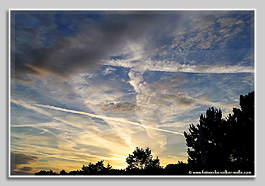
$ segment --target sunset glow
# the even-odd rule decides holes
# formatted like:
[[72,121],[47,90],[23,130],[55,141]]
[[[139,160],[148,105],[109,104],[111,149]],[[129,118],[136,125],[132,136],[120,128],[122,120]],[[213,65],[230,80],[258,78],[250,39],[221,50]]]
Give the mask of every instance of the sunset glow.
[[126,169],[126,158],[137,147],[144,148],[149,147],[154,157],[159,157],[162,167],[180,161],[187,162],[187,148],[183,134],[191,123],[197,124],[201,113],[211,106],[222,109],[224,117],[232,112],[233,107],[239,107],[239,95],[246,94],[254,89],[254,11],[249,11],[10,11],[10,51],[11,55],[10,106],[10,138],[11,174],[33,174],[39,170],[68,171],[76,170],[89,163],[104,160],[105,165],[109,164],[116,169]]

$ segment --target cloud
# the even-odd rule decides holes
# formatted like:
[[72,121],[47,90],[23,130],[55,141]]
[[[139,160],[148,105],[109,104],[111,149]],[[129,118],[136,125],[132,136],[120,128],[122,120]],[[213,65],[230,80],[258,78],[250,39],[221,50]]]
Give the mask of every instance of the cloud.
[[11,162],[15,162],[16,165],[21,164],[27,164],[32,161],[36,161],[38,158],[35,156],[28,155],[12,152],[11,153]]
[[[72,142],[77,142],[80,147],[81,142],[85,142],[86,146],[83,146],[83,148],[67,148],[68,144],[58,142],[59,146],[55,145],[51,145],[51,141],[49,141],[49,136],[40,137],[35,135],[25,135],[17,133],[14,133],[11,135],[17,138],[20,138],[20,140],[13,140],[15,145],[14,144],[13,149],[24,152],[24,153],[33,154],[38,157],[39,161],[31,162],[31,167],[35,169],[37,168],[35,167],[46,166],[50,169],[56,169],[61,168],[61,169],[65,168],[69,170],[69,167],[72,167],[71,171],[72,170],[82,166],[82,164],[85,164],[89,162],[95,162],[99,160],[105,160],[109,161],[115,159],[111,156],[107,154],[96,152],[100,148],[96,146],[94,147],[88,145],[88,141],[79,141],[83,138],[71,138]],[[91,141],[95,135],[90,139],[89,136],[91,136],[90,133],[83,134],[81,132],[79,136],[87,137],[83,139]],[[74,135],[70,137],[75,137],[74,132],[69,135]],[[37,142],[43,140],[43,143]],[[63,149],[60,145],[64,145]],[[73,165],[69,165],[69,161],[71,164]],[[105,144],[110,144],[109,142]],[[121,150],[123,148],[120,146]],[[97,140],[94,141],[97,142]]]
[[100,108],[105,112],[115,112],[115,111],[123,113],[134,114],[136,109],[138,109],[135,103],[131,102],[120,102],[116,103],[110,102],[110,103],[103,104],[103,103],[98,105],[102,107]]
[[[152,59],[153,61],[157,60],[164,61],[175,61],[181,64],[200,65],[210,65],[218,63],[224,63],[232,66],[237,65],[243,61],[245,57],[252,56],[254,55],[253,45],[254,29],[254,11],[238,12],[229,11],[225,12],[220,11],[216,12],[212,11],[194,12],[183,15],[181,25],[174,33],[174,38],[170,44],[162,45],[156,49],[156,54]],[[253,67],[254,62],[253,61],[247,65]]]
[[[96,161],[100,159],[105,159],[109,162],[111,161],[115,165],[119,164],[124,164],[124,159],[120,159],[115,162],[115,158],[107,154],[118,154],[125,156],[133,150],[137,146],[143,147],[147,145],[156,153],[161,153],[161,148],[160,143],[157,143],[157,139],[150,138],[150,134],[155,134],[160,135],[159,133],[178,135],[183,136],[183,132],[166,129],[162,129],[157,126],[146,123],[141,123],[124,118],[120,118],[94,114],[44,105],[34,104],[31,107],[27,102],[19,101],[20,107],[25,105],[28,109],[32,109],[41,113],[45,113],[54,120],[52,122],[22,125],[12,125],[13,128],[18,127],[22,128],[29,127],[39,129],[45,133],[45,136],[38,136],[41,134],[34,133],[24,135],[17,136],[18,133],[12,133],[12,138],[21,140],[13,140],[14,145],[13,149],[19,150],[23,149],[24,152],[33,153],[43,157],[58,158],[64,160],[83,162],[86,161]],[[92,121],[96,119],[102,119],[106,124],[102,125],[100,121]],[[96,152],[95,150],[100,147],[103,149]],[[71,151],[71,156],[67,155]],[[55,132],[59,129],[60,132]],[[68,113],[74,113],[71,115]],[[53,111],[46,110],[48,109]]]
[[143,124],[138,123],[136,122],[132,122],[124,118],[118,118],[103,116],[95,114],[91,114],[86,112],[78,111],[67,109],[62,108],[53,106],[46,105],[34,104],[39,107],[47,108],[64,112],[67,112],[77,114],[89,116],[94,118],[98,118],[100,119],[113,121],[117,122],[126,123],[142,127],[148,129],[150,129],[160,131],[166,132],[179,135],[183,135],[184,134],[180,133],[172,131],[160,129],[152,127],[146,126]]
[[[12,103],[16,103],[23,107],[30,109],[38,113],[45,114],[54,121],[40,124],[38,121],[29,121],[30,124],[19,124],[10,126],[13,128],[21,128],[21,130],[12,130],[12,142],[13,146],[12,149],[27,151],[29,153],[39,154],[41,156],[46,157],[57,158],[70,161],[80,162],[90,161],[94,162],[103,159],[110,161],[115,165],[120,164],[124,164],[124,160],[119,159],[116,163],[116,158],[107,154],[116,153],[122,153],[124,156],[138,145],[133,144],[129,147],[130,142],[126,141],[133,133],[137,133],[138,129],[144,131],[145,129],[136,125],[127,124],[126,119],[123,123],[106,119],[107,123],[98,121],[102,118],[95,117],[91,119],[85,115],[68,115],[72,112],[64,112],[53,110],[48,110],[32,105],[30,101],[17,100]],[[18,136],[16,135],[30,128],[28,127],[39,129],[42,133],[38,132],[37,134],[34,130],[30,133]],[[102,148],[98,152],[94,151],[100,147]],[[68,152],[71,152],[71,156],[69,156]],[[93,120],[97,119],[97,121]],[[19,131],[21,132],[14,132]]]
[[181,78],[174,80],[179,82],[175,84],[170,81],[165,81],[171,77],[169,77],[153,83],[140,85],[138,86],[142,86],[141,93],[136,96],[137,102],[137,107],[139,108],[137,111],[138,117],[142,118],[146,121],[150,120],[155,122],[153,123],[162,123],[171,121],[176,119],[175,116],[185,113],[194,109],[196,109],[196,102],[194,98],[188,95],[186,91],[177,87],[177,86],[182,84]]
[[23,167],[18,170],[25,171],[28,172],[26,171],[31,171],[33,169],[30,167]]
[[[31,45],[29,42],[33,41],[29,37],[22,42],[16,42],[24,36],[20,34],[13,34],[11,38],[12,47],[11,52],[13,57],[11,59],[12,66],[16,66],[16,70],[12,72],[14,76],[20,79],[27,79],[27,75],[39,75],[45,73],[53,73],[64,77],[68,77],[76,72],[85,71],[92,71],[96,69],[101,65],[102,61],[114,55],[118,55],[126,50],[130,49],[129,45],[133,43],[142,42],[149,35],[149,41],[154,41],[151,37],[150,32],[154,34],[161,31],[161,26],[165,25],[175,18],[180,17],[176,15],[169,16],[165,14],[159,15],[137,13],[133,14],[125,14],[121,12],[117,12],[109,14],[101,13],[97,16],[101,16],[102,20],[95,20],[83,15],[78,16],[74,14],[63,14],[60,16],[67,16],[73,19],[72,22],[76,22],[75,25],[79,25],[75,35],[66,36],[59,30],[60,26],[55,19],[57,12],[48,12],[42,16],[38,16],[32,15],[26,12],[21,16],[20,12],[11,12],[12,16],[12,33],[26,33],[35,40],[41,42],[40,34],[38,33],[42,28],[42,22],[46,21],[45,27],[48,27],[45,32],[46,35],[50,35],[55,39],[44,39],[52,43],[49,45]],[[30,29],[24,26],[17,27],[20,21],[24,21],[30,17],[30,23],[33,22],[34,17],[39,24],[32,24]],[[19,54],[14,48],[15,48],[22,48]],[[87,12],[88,16],[92,12]],[[177,25],[170,25],[170,27],[175,26]],[[22,18],[18,19],[19,15]]]
[[[88,12],[81,14],[64,13],[59,15],[58,12],[51,12],[30,14],[29,12],[12,12],[11,63],[17,69],[11,72],[13,76],[25,82],[31,82],[30,76],[39,76],[49,72],[64,77],[68,77],[79,72],[93,72],[98,70],[107,60],[113,56],[122,56],[134,63],[135,60],[139,60],[137,69],[141,71],[145,69],[159,71],[179,72],[202,73],[227,73],[254,72],[250,67],[234,65],[235,61],[228,61],[227,56],[220,54],[224,52],[234,55],[232,50],[222,50],[232,41],[237,35],[240,39],[245,48],[250,37],[247,34],[253,26],[250,23],[253,18],[253,14],[249,12],[235,14],[224,12],[188,12],[182,11],[174,12],[139,12],[135,11],[119,12]],[[195,61],[206,65],[189,66],[184,64],[190,64],[194,62],[194,55],[197,59],[201,57],[201,61]],[[220,62],[225,63],[225,58],[230,65],[225,66],[207,65]],[[114,64],[120,61],[113,61],[113,66],[119,66]],[[249,55],[245,52],[241,51],[242,55]],[[106,69],[103,73],[111,73]],[[138,66],[143,63],[143,68]],[[74,30],[74,34],[68,34],[70,33]],[[149,69],[147,65],[153,67]],[[195,51],[199,51],[198,55]],[[217,54],[218,58],[214,58]],[[145,62],[150,58],[149,62]]]
[[205,95],[202,95],[198,96],[195,100],[196,104],[207,105],[209,107],[213,107],[220,108],[223,112],[223,116],[227,116],[230,112],[231,113],[233,108],[237,106],[238,103],[233,102],[229,103],[224,103],[222,102],[212,101],[208,98],[210,97],[203,96]]
[[28,170],[23,169],[23,170],[22,169],[16,170],[18,165],[24,165],[29,164],[33,162],[38,160],[38,157],[36,156],[28,155],[15,152],[11,152],[11,174],[16,174],[20,172],[20,171],[18,170],[26,171],[30,171],[27,167],[26,169]]
[[[46,123],[36,123],[24,125],[12,125],[11,128],[22,128],[29,127],[38,129],[44,133],[51,135],[49,139],[41,140],[41,142],[34,140],[25,142],[25,139],[23,140],[27,145],[28,143],[32,144],[33,142],[37,145],[51,146],[51,144],[56,148],[69,151],[69,150],[73,151],[78,145],[81,141],[75,139],[77,135],[91,136],[95,136],[88,141],[96,140],[93,145],[98,144],[98,146],[108,144],[112,144],[105,147],[108,148],[111,146],[119,144],[119,147],[126,144],[123,143],[122,139],[118,137],[119,136],[111,131],[108,131],[109,126],[104,126],[104,128],[101,128],[98,123],[97,126],[94,121],[88,118],[83,119],[83,118],[79,116],[75,117],[71,117],[66,115],[63,117],[58,117],[62,115],[57,113],[57,117],[55,117],[56,113],[54,112],[44,111],[40,105],[34,106],[24,102],[25,101],[13,102],[19,104],[19,105],[35,111],[48,116],[54,121]],[[66,109],[65,111],[72,113],[77,113],[83,115],[97,118],[102,119],[106,119],[98,116],[94,115],[85,114],[85,112],[78,112],[70,111]],[[32,135],[36,135],[35,138],[37,139],[41,139],[40,134],[32,133]],[[96,141],[105,141],[101,145]],[[77,120],[80,122],[71,122]],[[84,140],[85,144],[88,142]],[[17,141],[15,144],[18,145]],[[58,109],[56,110],[63,111]]]
[[102,73],[105,75],[106,75],[110,74],[116,70],[116,69],[111,67],[107,67]]
[[137,108],[137,106],[133,103],[127,102],[123,102],[125,103],[119,103],[115,104],[112,108],[112,110],[118,110],[122,112],[130,113],[134,113],[134,112]]
[[149,60],[136,62],[135,61],[121,60],[111,60],[106,63],[106,65],[117,66],[127,68],[131,68],[140,72],[151,71],[170,72],[174,72],[195,73],[254,73],[254,67],[250,66],[230,65],[221,64],[207,65],[197,65],[181,64],[177,62],[173,61],[153,61]]

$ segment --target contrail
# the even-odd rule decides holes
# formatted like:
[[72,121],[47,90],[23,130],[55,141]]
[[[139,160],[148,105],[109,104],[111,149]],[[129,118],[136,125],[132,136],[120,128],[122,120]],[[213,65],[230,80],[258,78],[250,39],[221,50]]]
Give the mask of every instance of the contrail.
[[124,121],[126,120],[123,118],[118,118],[103,116],[89,113],[80,111],[72,110],[58,107],[47,105],[35,104],[35,106],[42,107],[42,108],[46,108],[60,111],[65,112],[77,114],[84,115],[91,117],[105,120],[109,120],[118,122],[127,123],[133,125],[139,126],[147,129],[151,129],[163,132],[175,134],[184,136],[183,135],[182,133],[181,133],[168,130],[156,128],[146,126],[136,122],[133,122],[128,120]]

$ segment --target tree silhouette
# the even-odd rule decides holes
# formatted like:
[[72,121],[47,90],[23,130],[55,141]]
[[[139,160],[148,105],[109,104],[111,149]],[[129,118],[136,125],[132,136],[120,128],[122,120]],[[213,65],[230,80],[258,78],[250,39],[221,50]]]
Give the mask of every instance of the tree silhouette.
[[34,174],[37,175],[58,175],[58,173],[52,171],[52,170],[48,171],[42,170]]
[[60,175],[66,175],[67,173],[64,169],[60,171]]
[[104,160],[101,160],[94,164],[90,162],[88,165],[88,166],[83,165],[82,170],[82,174],[86,175],[91,174],[105,174],[111,170],[112,166],[111,167],[109,163],[106,168],[104,165]]
[[239,168],[254,171],[254,91],[245,96],[240,95],[240,103],[241,109],[233,108],[233,115],[230,114],[226,119],[222,119],[222,111],[214,108],[213,107],[206,110],[206,115],[201,115],[198,126],[191,124],[189,128],[189,133],[183,132],[186,139],[186,144],[188,147],[188,164],[194,169],[217,170],[233,169],[235,170]]
[[160,165],[160,161],[158,157],[155,159],[153,159],[153,154],[152,156],[151,151],[148,147],[145,149],[136,147],[136,148],[131,155],[130,153],[129,155],[126,159],[126,161],[128,165],[126,169],[127,171],[137,173],[142,172],[140,173],[149,174],[153,174],[157,173],[161,169]]
[[169,164],[165,167],[164,171],[163,171],[165,175],[188,175],[188,173],[190,170],[189,165],[186,163],[181,162],[183,161],[178,161],[178,163],[176,164]]
[[215,169],[222,169],[225,165],[229,158],[229,154],[225,148],[225,146],[227,139],[226,129],[227,129],[225,121],[222,118],[222,111],[212,107],[207,110],[205,116],[201,114],[199,122],[201,123],[196,126],[191,124],[189,129],[189,133],[184,132],[184,134],[188,148],[188,163],[194,167],[199,168],[210,169],[214,168]]
[[249,94],[244,96],[240,95],[240,103],[241,109],[234,108],[233,111],[233,115],[229,115],[227,121],[230,125],[233,131],[232,139],[231,139],[233,147],[231,155],[231,161],[236,164],[238,168],[245,169],[252,169],[253,172],[254,170],[254,163],[255,141],[254,111],[254,92],[250,92]]

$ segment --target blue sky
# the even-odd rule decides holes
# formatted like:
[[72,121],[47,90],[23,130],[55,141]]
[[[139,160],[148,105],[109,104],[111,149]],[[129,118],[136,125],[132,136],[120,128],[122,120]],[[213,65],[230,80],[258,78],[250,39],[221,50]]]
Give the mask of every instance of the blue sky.
[[104,159],[115,168],[126,168],[125,158],[137,147],[150,147],[154,155],[159,157],[163,166],[187,160],[185,141],[182,132],[187,131],[190,123],[198,123],[199,115],[212,106],[222,109],[224,118],[235,107],[239,107],[239,95],[254,91],[254,11],[248,11],[58,11],[11,11],[11,153],[17,160],[12,163],[12,171],[29,174],[44,169],[59,171],[64,168],[68,171],[80,168],[84,164]]

